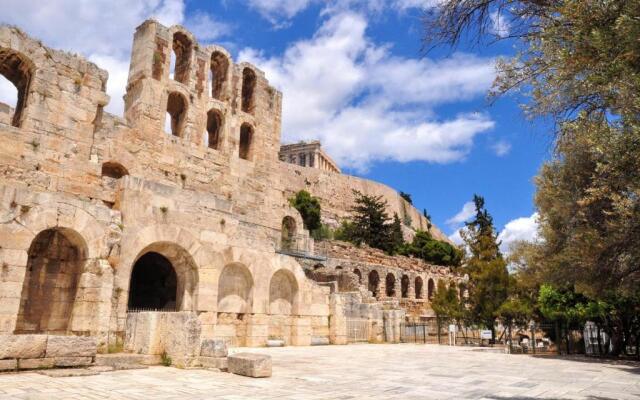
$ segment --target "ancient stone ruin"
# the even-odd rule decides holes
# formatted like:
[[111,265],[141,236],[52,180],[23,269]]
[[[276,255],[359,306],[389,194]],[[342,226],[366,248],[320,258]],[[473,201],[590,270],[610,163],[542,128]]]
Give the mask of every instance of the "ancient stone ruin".
[[[429,301],[440,279],[455,285],[462,279],[443,268],[410,258],[387,256],[379,252],[336,242],[315,242],[303,228],[301,217],[287,200],[303,188],[322,200],[324,222],[335,226],[350,213],[354,190],[384,196],[391,210],[412,223],[406,233],[428,228],[435,237],[445,237],[393,189],[378,183],[334,172],[326,168],[311,168],[279,161],[282,93],[270,86],[263,72],[249,63],[234,63],[225,48],[200,45],[191,33],[179,26],[167,27],[149,19],[135,30],[123,118],[105,112],[107,72],[78,56],[45,47],[15,27],[0,26],[0,73],[17,87],[17,104],[0,108],[0,347],[22,335],[37,336],[43,347],[26,358],[61,358],[60,343],[73,347],[75,337],[91,337],[99,352],[120,351],[188,358],[204,354],[203,342],[217,340],[232,346],[265,346],[268,340],[280,340],[284,345],[344,344],[350,341],[349,321],[365,321],[367,341],[397,341],[399,321],[431,317]],[[0,355],[4,359],[23,357],[15,346]],[[54,357],[48,357],[47,343],[57,343]],[[30,360],[22,365],[41,365]]]

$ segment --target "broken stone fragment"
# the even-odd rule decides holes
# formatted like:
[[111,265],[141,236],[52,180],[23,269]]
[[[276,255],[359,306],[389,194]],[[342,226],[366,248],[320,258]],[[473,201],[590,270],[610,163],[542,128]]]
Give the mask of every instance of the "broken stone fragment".
[[267,355],[251,353],[239,353],[228,356],[228,371],[235,374],[245,376],[258,378],[261,377],[270,377],[272,374],[272,364],[271,357]]

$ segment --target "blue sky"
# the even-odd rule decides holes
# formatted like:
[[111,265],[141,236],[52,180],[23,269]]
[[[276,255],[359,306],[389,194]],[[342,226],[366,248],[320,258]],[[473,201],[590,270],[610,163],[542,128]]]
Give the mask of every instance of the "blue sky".
[[[502,42],[489,46],[470,46],[465,43],[455,49],[441,48],[426,54],[422,50],[420,17],[424,8],[433,7],[435,0],[224,0],[220,1],[188,0],[63,0],[43,2],[35,0],[3,0],[4,6],[0,21],[18,25],[50,46],[82,54],[110,72],[108,91],[112,98],[108,111],[122,115],[122,96],[127,77],[131,40],[134,29],[144,19],[153,16],[165,24],[181,23],[193,31],[201,43],[217,43],[226,47],[236,60],[253,62],[265,71],[269,80],[283,92],[283,142],[318,138],[346,172],[379,181],[411,194],[417,208],[426,208],[440,228],[457,241],[455,232],[470,215],[469,203],[474,193],[482,194],[506,245],[516,239],[530,239],[535,236],[534,191],[533,179],[543,161],[549,156],[551,141],[545,125],[539,121],[527,121],[518,106],[522,98],[507,96],[490,105],[485,96],[495,75],[494,64],[496,57],[513,55],[516,43]],[[10,102],[11,90],[0,77],[0,101]],[[496,15],[494,34],[508,33],[509,25]]]

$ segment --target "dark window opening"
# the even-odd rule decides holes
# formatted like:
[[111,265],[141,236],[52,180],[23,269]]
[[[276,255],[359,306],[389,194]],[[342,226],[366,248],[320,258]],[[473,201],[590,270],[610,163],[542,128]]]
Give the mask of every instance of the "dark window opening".
[[[16,88],[15,95],[8,99],[12,104],[8,104],[0,103],[0,121],[5,121],[16,127],[20,127],[23,119],[25,109],[27,105],[27,101],[30,84],[34,71],[32,64],[27,58],[16,52],[6,49],[0,49],[0,74]],[[5,114],[7,119],[3,118],[1,114]]]
[[170,133],[175,136],[181,137],[187,108],[186,101],[182,95],[175,92],[169,93],[167,104],[167,120],[165,126],[165,130],[170,129]]
[[362,283],[362,274],[360,270],[356,268],[353,272],[354,272],[358,279],[358,283]]
[[176,309],[177,286],[177,276],[172,264],[167,258],[156,252],[148,252],[138,259],[134,265],[131,277],[128,306],[129,310],[139,309],[148,310],[159,310],[172,311]]
[[229,64],[227,57],[223,54],[217,51],[212,53],[211,60],[210,76],[211,88],[211,94],[214,99],[222,100]]
[[120,164],[115,162],[105,162],[102,166],[101,175],[104,176],[115,179],[119,179],[124,176],[129,174],[126,168]]
[[247,124],[243,124],[241,127],[240,136],[239,157],[246,160],[250,160],[251,156],[252,145],[253,135],[253,128]]
[[429,279],[428,282],[427,294],[429,300],[432,300],[435,293],[435,285],[433,279]]
[[378,289],[380,278],[379,279],[379,275],[376,270],[369,272],[368,279],[368,289],[372,296],[377,297],[378,295]]
[[402,298],[408,298],[409,296],[409,291],[410,281],[408,276],[407,275],[403,275],[401,279],[401,294]]
[[385,281],[386,285],[386,296],[389,297],[394,297],[396,292],[395,289],[395,277],[393,274],[389,273],[386,277]]
[[415,280],[415,295],[417,299],[422,299],[423,281],[420,277],[417,277]]
[[208,140],[207,144],[209,148],[216,149],[219,147],[220,135],[222,124],[222,117],[218,111],[211,109],[207,114],[207,136]]
[[173,66],[173,79],[178,82],[188,85],[191,55],[192,51],[192,45],[190,40],[183,32],[176,32],[173,37],[172,54],[172,62],[176,62]]
[[254,71],[249,68],[245,68],[243,71],[242,92],[242,111],[249,113],[253,113],[254,107],[254,94],[256,83],[256,75]]

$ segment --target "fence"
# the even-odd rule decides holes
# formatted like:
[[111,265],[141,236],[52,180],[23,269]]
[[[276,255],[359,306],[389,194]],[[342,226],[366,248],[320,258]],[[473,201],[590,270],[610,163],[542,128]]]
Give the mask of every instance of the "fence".
[[349,343],[368,342],[370,338],[370,325],[368,319],[362,319],[349,318],[347,321],[347,339]]

